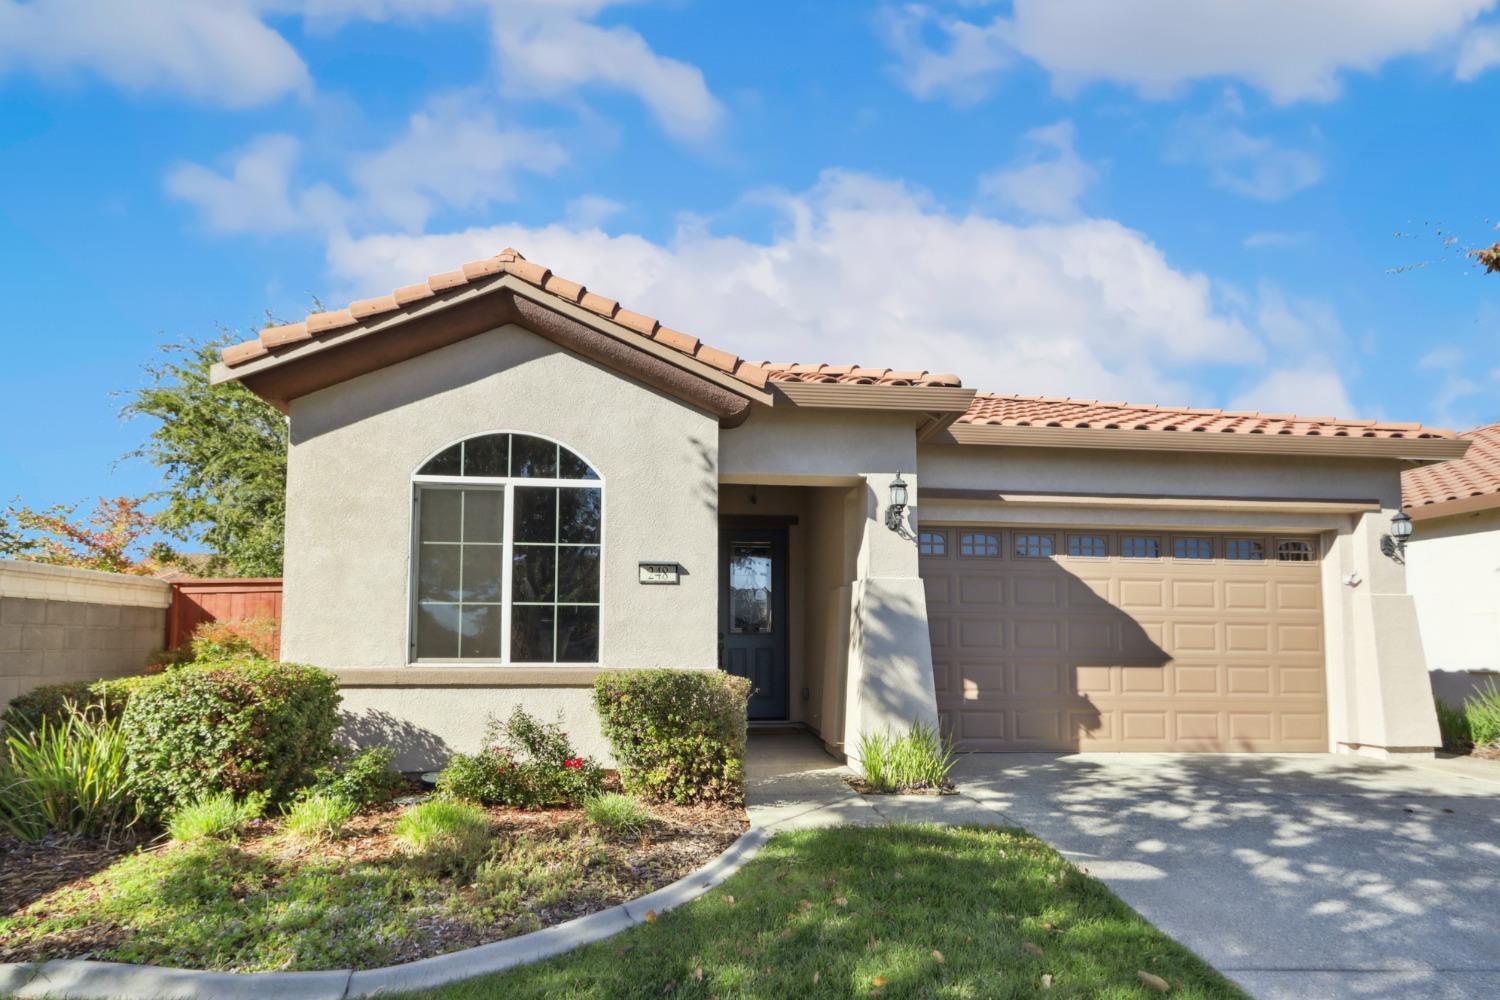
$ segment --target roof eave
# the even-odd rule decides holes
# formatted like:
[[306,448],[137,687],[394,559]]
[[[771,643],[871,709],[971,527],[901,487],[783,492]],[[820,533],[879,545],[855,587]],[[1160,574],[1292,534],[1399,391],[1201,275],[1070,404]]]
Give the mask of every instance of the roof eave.
[[1454,438],[1418,438],[1358,437],[1327,435],[1275,435],[1240,433],[985,425],[959,422],[932,438],[935,443],[972,445],[1120,450],[1383,458],[1433,463],[1459,457],[1467,450],[1468,441]]
[[955,419],[968,410],[976,394],[974,389],[949,386],[909,386],[870,384],[786,382],[773,380],[767,384],[777,405],[829,409],[860,410],[891,410],[916,411],[933,414],[953,414]]
[[1404,508],[1414,521],[1428,520],[1445,517],[1477,513],[1500,508],[1500,491],[1417,505],[1408,505]]
[[504,290],[626,346],[753,402],[771,406],[775,396],[766,389],[760,389],[702,361],[682,354],[609,320],[548,293],[506,272],[415,302],[396,311],[299,341],[231,367],[217,361],[210,370],[211,384],[245,380],[283,366],[421,321]]

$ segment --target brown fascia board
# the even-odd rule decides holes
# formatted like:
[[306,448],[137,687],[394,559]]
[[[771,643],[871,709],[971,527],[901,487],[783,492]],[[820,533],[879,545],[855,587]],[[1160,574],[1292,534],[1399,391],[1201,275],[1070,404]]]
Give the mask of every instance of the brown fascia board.
[[1482,512],[1500,507],[1500,493],[1487,493],[1405,508],[1407,513],[1415,521]]
[[957,423],[932,438],[932,443],[971,445],[1213,453],[1264,454],[1412,460],[1422,462],[1439,462],[1462,456],[1470,444],[1467,440],[1451,438],[1371,438],[1325,435],[1276,435],[1212,432],[1024,427]]
[[422,306],[366,326],[348,328],[317,340],[303,342],[283,352],[231,368],[216,363],[211,380],[216,383],[237,380],[285,413],[292,399],[411,358],[511,323],[716,416],[724,426],[736,426],[748,417],[751,398],[759,396],[767,403],[770,398],[748,386],[730,386],[662,356],[668,349],[636,337],[611,336],[546,302],[539,302],[506,286],[503,278],[479,290],[471,288],[440,303],[424,302]]
[[976,389],[941,386],[908,386],[831,383],[808,383],[774,381],[768,384],[777,398],[774,404],[811,408],[870,410],[908,410],[934,414],[952,414],[954,420],[968,410],[976,393]]

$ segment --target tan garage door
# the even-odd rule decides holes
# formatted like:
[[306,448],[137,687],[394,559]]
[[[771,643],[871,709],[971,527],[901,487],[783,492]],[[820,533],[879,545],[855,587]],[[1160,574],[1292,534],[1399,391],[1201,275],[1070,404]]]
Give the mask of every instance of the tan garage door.
[[1327,724],[1318,542],[1314,537],[924,526],[919,541],[926,590],[938,706],[944,726],[961,748],[970,750],[1265,751],[1325,751]]

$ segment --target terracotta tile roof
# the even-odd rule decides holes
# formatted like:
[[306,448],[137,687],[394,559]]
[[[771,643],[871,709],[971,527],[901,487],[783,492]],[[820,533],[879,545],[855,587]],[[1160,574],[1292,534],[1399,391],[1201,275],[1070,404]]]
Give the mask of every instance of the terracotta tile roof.
[[1402,474],[1403,506],[1412,509],[1488,495],[1500,495],[1500,422],[1464,432],[1457,437],[1473,442],[1462,458],[1406,471]]
[[587,290],[583,285],[552,273],[550,269],[527,260],[514,249],[507,248],[491,258],[470,262],[455,270],[431,276],[425,282],[402,287],[390,294],[354,302],[344,309],[312,314],[300,322],[262,329],[257,338],[226,347],[220,354],[225,365],[231,368],[327,332],[343,329],[492,275],[508,273],[559,298],[609,320],[644,339],[648,339],[711,366],[753,387],[764,388],[772,373],[733,354],[701,343],[697,338],[665,326],[653,318],[621,307],[618,302]]
[[1381,438],[1453,439],[1455,435],[1450,431],[1414,424],[1236,411],[1207,408],[1169,407],[1065,398],[978,393],[959,424],[1086,429],[1175,431],[1275,435]]
[[757,364],[769,373],[770,380],[780,382],[827,384],[835,383],[869,385],[958,387],[962,385],[960,378],[953,374],[940,374],[922,370],[897,370],[848,365],[778,363],[763,361]]

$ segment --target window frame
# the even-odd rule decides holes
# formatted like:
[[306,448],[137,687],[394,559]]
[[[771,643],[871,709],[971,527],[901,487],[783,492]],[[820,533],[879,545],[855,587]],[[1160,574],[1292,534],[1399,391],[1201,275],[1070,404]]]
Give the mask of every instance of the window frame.
[[[1065,555],[1072,559],[1084,559],[1107,560],[1110,556],[1112,547],[1109,533],[1086,531],[1071,531],[1065,532],[1064,543]],[[1087,539],[1091,541],[1095,540],[1102,542],[1103,552],[1099,554],[1087,553],[1073,553],[1075,539]]]
[[[999,530],[973,529],[961,529],[958,533],[957,555],[961,558],[972,559],[994,559],[1003,558],[1005,546],[1003,532]],[[988,551],[991,542],[993,542],[994,550]],[[966,544],[971,551],[964,552]]]
[[[409,480],[411,492],[407,581],[406,666],[472,669],[516,668],[520,669],[597,668],[604,662],[606,633],[603,613],[607,555],[606,479],[592,460],[572,446],[546,434],[520,430],[496,429],[479,431],[448,441],[425,456],[415,466],[416,471],[453,445],[492,434],[518,435],[543,440],[570,452],[589,467],[597,479],[576,479],[506,476],[423,475],[414,470]],[[595,547],[599,549],[599,600],[591,605],[578,602],[550,602],[554,609],[567,606],[598,607],[596,655],[592,661],[514,661],[511,656],[512,635],[515,493],[516,486],[596,489],[599,493],[599,541],[594,544],[568,544],[578,548]],[[420,612],[418,586],[421,538],[420,500],[423,489],[476,490],[503,492],[501,592],[501,655],[499,660],[417,657],[417,625]],[[552,543],[554,551],[562,549],[564,543]],[[556,653],[556,623],[554,619],[554,657]],[[535,607],[539,602],[520,602]]]
[[[947,529],[937,528],[927,528],[918,530],[918,557],[935,558],[947,558],[949,554],[947,543]],[[928,546],[929,551],[923,552],[921,547]],[[933,540],[937,543],[934,551]]]
[[[1117,538],[1117,549],[1119,558],[1127,560],[1160,561],[1165,558],[1168,550],[1165,537],[1160,532],[1120,532]],[[1137,555],[1127,552],[1127,540],[1144,539],[1154,541],[1156,545],[1156,555]]]
[[[1057,531],[1025,528],[1010,531],[1010,558],[1020,560],[1053,559],[1058,556]],[[1037,554],[1020,551],[1025,540],[1034,538],[1039,541]],[[1039,543],[1043,538],[1049,543],[1044,546]],[[1039,550],[1044,547],[1049,550],[1044,553]]]

